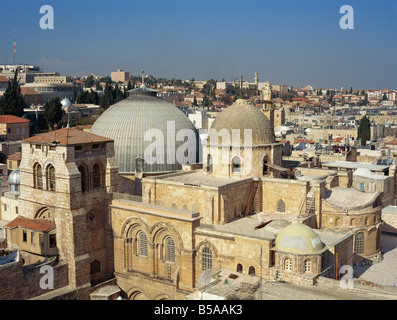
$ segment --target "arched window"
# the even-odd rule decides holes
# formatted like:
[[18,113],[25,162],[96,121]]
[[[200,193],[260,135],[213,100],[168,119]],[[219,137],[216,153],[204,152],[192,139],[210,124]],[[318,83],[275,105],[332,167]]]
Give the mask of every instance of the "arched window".
[[78,169],[81,175],[81,190],[83,193],[87,191],[88,191],[88,187],[87,174],[86,169],[82,166],[81,165]]
[[210,269],[212,269],[212,252],[210,248],[208,247],[204,247],[202,251],[202,270],[204,271]]
[[291,259],[287,258],[284,261],[284,270],[287,271],[292,271],[292,263]]
[[55,168],[51,165],[47,167],[46,174],[47,186],[47,190],[51,191],[55,191],[56,190],[55,185]]
[[255,268],[252,266],[250,266],[248,272],[249,275],[251,276],[255,276]]
[[208,173],[212,173],[213,171],[213,162],[211,154],[208,154],[207,159],[207,171]]
[[175,262],[175,244],[172,238],[171,237],[167,237],[165,241],[166,253],[166,259],[164,259],[168,262]]
[[266,155],[263,159],[263,175],[266,175],[268,172],[268,167],[267,165],[268,159]]
[[304,272],[311,272],[311,261],[309,260],[305,260],[304,263]]
[[148,250],[147,237],[145,233],[143,232],[139,232],[138,238],[139,244],[139,255],[144,256],[148,256]]
[[277,212],[285,212],[286,208],[285,207],[285,203],[284,201],[280,199],[277,203]]
[[97,164],[95,164],[93,168],[93,188],[97,188],[101,186],[101,170],[99,165]]
[[34,166],[33,172],[34,178],[34,188],[39,189],[43,189],[43,183],[42,168],[40,164],[36,163]]
[[365,190],[365,184],[364,183],[360,183],[359,188],[359,190],[364,192]]
[[243,268],[242,264],[238,264],[237,267],[236,271],[242,273],[243,273]]
[[355,240],[354,249],[354,253],[357,254],[364,254],[365,236],[363,232],[360,232],[356,234],[354,240]]
[[234,158],[233,156],[232,163],[232,173],[240,173],[241,171],[241,161],[240,157],[236,156]]

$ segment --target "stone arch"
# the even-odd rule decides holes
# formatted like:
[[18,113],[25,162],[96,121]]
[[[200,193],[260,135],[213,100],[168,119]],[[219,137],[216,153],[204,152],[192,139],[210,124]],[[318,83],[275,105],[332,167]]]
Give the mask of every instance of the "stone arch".
[[217,249],[214,244],[207,240],[203,240],[205,241],[201,241],[196,247],[196,252],[200,252],[202,247],[208,246],[209,247],[210,247],[212,252],[216,254],[214,255],[217,256],[219,255],[219,253]]
[[284,259],[283,257],[282,263],[282,267],[284,271],[287,271],[292,272],[293,268],[293,263],[291,258],[287,257],[285,257]]
[[254,266],[250,266],[248,270],[248,274],[251,276],[255,276],[256,271]]
[[172,225],[172,224],[165,222],[158,222],[152,226],[150,230],[151,238],[152,243],[154,243],[158,244],[162,242],[167,235],[171,236],[173,239],[175,243],[176,248],[180,249],[179,250],[183,249],[183,242],[181,237],[179,233]]
[[51,191],[56,191],[56,173],[54,165],[51,163],[49,163],[46,167],[45,171],[46,183],[46,190]]
[[122,238],[127,238],[129,234],[135,227],[139,226],[146,230],[149,235],[150,233],[150,229],[146,223],[141,219],[136,217],[131,217],[125,221],[122,227],[121,232],[120,234]]
[[243,273],[243,265],[240,263],[238,263],[236,269],[237,272]]
[[364,254],[365,250],[365,245],[366,237],[364,232],[362,231],[358,231],[354,236],[354,253],[357,254]]
[[160,294],[156,296],[153,300],[173,300],[173,298],[168,295],[163,293],[164,294]]
[[80,178],[81,184],[81,192],[85,193],[87,191],[90,189],[89,177],[89,173],[87,165],[85,163],[81,163],[80,165],[79,163],[78,169],[81,175],[81,180]]
[[266,154],[263,158],[262,164],[263,168],[263,170],[262,174],[265,175],[268,173],[268,157]]
[[50,209],[46,207],[43,207],[39,209],[35,212],[34,219],[42,219],[51,220],[55,220],[55,217],[53,213]]
[[93,188],[99,188],[103,186],[103,177],[104,175],[103,170],[104,166],[103,165],[100,161],[96,161],[93,165],[92,168],[91,173],[92,171],[92,178],[90,179],[92,184],[91,184]]
[[33,167],[33,185],[35,189],[43,189],[43,168],[39,161],[35,161]]
[[144,289],[140,287],[134,287],[127,291],[127,296],[129,300],[151,300],[150,297]]
[[237,174],[241,173],[242,165],[242,161],[241,157],[237,156],[234,156],[231,161],[232,167],[232,174]]

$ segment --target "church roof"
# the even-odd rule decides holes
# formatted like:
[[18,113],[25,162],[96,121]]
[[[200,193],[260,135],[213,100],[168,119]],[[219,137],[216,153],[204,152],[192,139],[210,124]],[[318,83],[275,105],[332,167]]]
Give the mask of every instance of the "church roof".
[[50,132],[37,135],[26,139],[22,142],[30,142],[42,144],[52,144],[56,142],[59,145],[69,145],[86,144],[100,142],[109,142],[114,140],[107,138],[94,134],[77,129],[73,128],[62,128],[64,129],[55,130]]
[[[176,171],[181,169],[181,161],[186,161],[183,151],[188,150],[186,157],[189,164],[197,163],[198,159],[199,138],[197,130],[185,114],[171,103],[157,97],[156,91],[144,86],[130,91],[130,96],[108,108],[94,123],[90,132],[113,139],[116,159],[120,173],[134,173],[136,166],[136,158],[144,158],[143,172],[160,173]],[[154,137],[160,146],[152,149]]]
[[5,227],[8,228],[13,229],[11,228],[21,227],[33,230],[45,232],[48,232],[56,228],[56,225],[54,221],[42,219],[34,219],[34,220],[22,217],[17,217],[6,225]]
[[320,253],[324,251],[325,247],[323,243],[319,237],[312,228],[303,224],[295,222],[282,229],[276,238],[275,245],[275,249],[278,251],[295,254],[316,254]]
[[[219,145],[232,145],[237,143],[241,146],[252,144],[253,145],[260,145],[276,143],[272,124],[264,113],[256,107],[248,103],[248,101],[241,99],[239,99],[229,107],[220,112],[216,117],[211,127],[209,135],[211,137],[212,130],[216,130],[216,132],[219,136]],[[225,129],[229,131],[230,141],[229,143],[225,143],[221,137]],[[245,136],[245,131],[248,135],[250,131],[252,135],[252,141],[246,141]],[[233,141],[234,137],[238,138],[237,141]],[[235,134],[239,129],[239,134],[235,135]]]

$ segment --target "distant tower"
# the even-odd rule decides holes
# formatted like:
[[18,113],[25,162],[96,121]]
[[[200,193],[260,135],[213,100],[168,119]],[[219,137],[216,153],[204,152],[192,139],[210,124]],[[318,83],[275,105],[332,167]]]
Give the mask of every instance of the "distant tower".
[[255,84],[258,89],[259,80],[259,77],[258,72],[255,72]]

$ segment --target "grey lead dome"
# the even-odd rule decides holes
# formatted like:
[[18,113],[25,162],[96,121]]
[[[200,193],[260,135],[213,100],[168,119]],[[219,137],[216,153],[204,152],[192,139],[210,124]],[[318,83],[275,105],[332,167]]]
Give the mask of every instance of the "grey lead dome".
[[[185,114],[169,102],[157,98],[157,93],[153,90],[142,86],[137,89],[131,90],[129,97],[113,105],[100,116],[93,125],[90,132],[114,140],[115,155],[119,168],[120,173],[130,174],[135,173],[137,157],[145,160],[143,170],[147,173],[160,173],[180,170],[183,163],[197,163],[199,151],[199,138],[197,130]],[[145,159],[145,151],[153,143],[164,146],[151,154],[164,160],[149,165],[150,159]],[[151,136],[150,141],[144,141],[145,133],[149,134],[162,132],[163,142]],[[181,162],[181,154],[186,158]],[[177,158],[178,149],[180,154]]]

